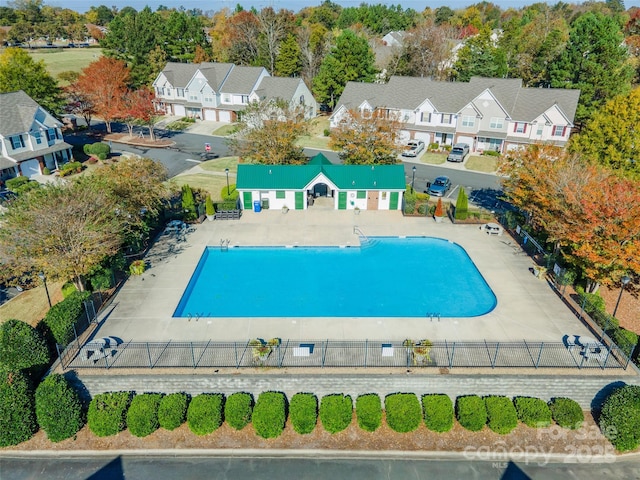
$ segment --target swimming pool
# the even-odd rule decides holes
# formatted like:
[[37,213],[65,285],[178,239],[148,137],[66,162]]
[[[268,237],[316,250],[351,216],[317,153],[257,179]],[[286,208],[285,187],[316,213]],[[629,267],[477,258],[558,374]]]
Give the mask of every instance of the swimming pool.
[[496,307],[496,297],[463,248],[449,241],[427,237],[375,237],[363,242],[362,247],[304,247],[288,248],[238,247],[223,251],[215,246],[206,248],[174,313],[174,317],[423,317],[430,315],[445,317],[472,317],[486,314]]

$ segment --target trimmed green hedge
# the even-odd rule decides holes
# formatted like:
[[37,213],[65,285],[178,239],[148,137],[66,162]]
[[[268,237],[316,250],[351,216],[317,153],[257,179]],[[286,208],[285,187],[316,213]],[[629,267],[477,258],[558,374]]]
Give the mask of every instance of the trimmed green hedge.
[[385,401],[386,421],[390,428],[397,432],[404,433],[416,430],[419,426],[422,420],[422,410],[420,404],[416,395],[412,393],[399,393],[386,396]]
[[636,449],[640,444],[640,386],[634,385],[627,385],[617,389],[605,400],[602,409],[600,419],[600,427],[602,432],[611,442],[618,451],[627,451]]
[[156,431],[159,427],[158,412],[159,405],[163,394],[151,393],[144,393],[134,397],[128,409],[126,419],[128,428],[132,435],[139,437],[145,437]]
[[226,400],[224,409],[225,415],[225,420],[230,426],[236,430],[242,430],[245,426],[251,422],[251,419],[253,407],[253,398],[251,394],[242,392],[231,394]]
[[320,404],[319,413],[320,419],[324,429],[330,433],[335,433],[345,430],[350,424],[353,417],[353,403],[351,397],[340,394],[332,394],[322,397]]
[[456,401],[456,417],[459,423],[466,429],[472,431],[479,431],[483,429],[487,421],[487,415],[485,403],[481,397],[475,395],[458,397]]
[[49,364],[50,360],[49,351],[45,340],[38,331],[26,323],[15,319],[10,319],[0,325],[0,364],[3,364],[11,370],[29,370],[34,373],[43,369]]
[[35,408],[38,424],[52,442],[58,442],[73,436],[84,426],[84,418],[81,403],[78,394],[68,382],[64,376],[57,374],[51,374],[44,379],[36,389],[35,398]]
[[162,397],[158,409],[158,419],[160,427],[170,431],[174,430],[183,424],[186,419],[188,400],[188,396],[184,393],[173,393]]
[[511,432],[517,427],[518,419],[516,410],[511,399],[503,396],[487,396],[485,399],[485,403],[488,421],[488,425],[491,430],[499,434],[507,434]]
[[358,425],[362,429],[369,432],[373,432],[381,426],[382,418],[382,407],[380,397],[376,394],[365,394],[357,397],[356,402],[356,412]]
[[15,445],[30,439],[37,430],[33,392],[28,379],[22,372],[16,371],[0,366],[0,447]]
[[83,150],[85,154],[95,156],[101,160],[105,160],[111,152],[111,149],[109,145],[105,143],[97,142],[99,143],[87,144],[83,145]]
[[223,396],[220,394],[213,394],[203,393],[193,398],[189,404],[187,412],[187,422],[190,430],[197,435],[206,435],[213,432],[221,426],[222,420]]
[[91,297],[91,292],[80,292],[76,291],[50,309],[43,320],[44,324],[50,332],[55,342],[61,345],[65,346],[75,339],[74,327],[80,317],[84,312],[83,302]]
[[132,396],[132,392],[111,392],[96,395],[91,401],[88,410],[87,419],[88,425],[91,431],[97,436],[102,437],[114,435],[122,431],[126,428],[126,416],[128,407],[131,401]]
[[262,392],[258,398],[254,407],[253,414],[253,425],[256,432],[261,438],[275,438],[281,435],[285,427],[286,417],[287,401],[285,395],[280,392]]
[[549,406],[554,420],[560,427],[571,429],[578,429],[581,427],[584,420],[584,414],[581,408],[577,402],[571,399],[558,397],[551,400]]
[[550,409],[547,403],[543,399],[528,397],[515,397],[514,403],[519,420],[530,427],[537,428],[543,428],[548,426],[551,424],[552,418]]
[[309,393],[297,393],[292,398],[290,402],[290,417],[292,425],[295,431],[300,434],[308,434],[314,431],[317,424],[318,410],[318,401],[316,395]]
[[429,430],[440,433],[449,431],[453,426],[454,410],[452,401],[447,394],[429,394],[422,397],[422,401],[425,425]]

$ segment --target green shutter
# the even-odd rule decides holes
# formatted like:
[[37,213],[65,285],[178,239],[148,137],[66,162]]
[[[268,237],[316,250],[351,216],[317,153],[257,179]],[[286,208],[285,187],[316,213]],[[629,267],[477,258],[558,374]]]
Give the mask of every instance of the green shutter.
[[295,192],[295,208],[296,210],[300,210],[304,209],[304,193],[302,192]]
[[339,192],[338,195],[338,210],[342,210],[346,209],[347,203],[347,192]]
[[252,203],[252,192],[243,192],[243,201],[245,210],[250,210],[253,208]]
[[389,209],[392,210],[397,210],[398,206],[399,192],[390,192],[390,200]]

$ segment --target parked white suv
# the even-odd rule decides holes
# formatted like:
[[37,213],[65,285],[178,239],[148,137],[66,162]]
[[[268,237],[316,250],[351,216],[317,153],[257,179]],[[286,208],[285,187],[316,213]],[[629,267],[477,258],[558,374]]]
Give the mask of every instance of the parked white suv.
[[463,162],[466,157],[469,153],[470,149],[469,145],[464,143],[458,143],[453,146],[448,156],[447,157],[447,161],[454,162]]
[[420,152],[424,150],[426,144],[422,141],[416,140],[412,140],[408,142],[407,147],[402,153],[402,156],[409,157],[416,157]]

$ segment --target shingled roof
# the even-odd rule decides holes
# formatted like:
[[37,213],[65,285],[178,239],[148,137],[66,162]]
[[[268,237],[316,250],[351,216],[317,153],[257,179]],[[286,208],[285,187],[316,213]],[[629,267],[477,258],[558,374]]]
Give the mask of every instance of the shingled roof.
[[280,77],[264,77],[260,83],[259,87],[255,91],[260,99],[276,99],[291,100],[302,80],[298,78]]
[[219,91],[230,72],[234,68],[234,64],[230,63],[202,62],[198,67],[206,79],[209,86],[215,91]]
[[162,72],[170,84],[175,88],[185,88],[199,67],[199,64],[186,63],[168,62],[162,71]]
[[39,108],[39,104],[26,94],[23,90],[0,94],[0,135],[5,137],[30,131]]
[[220,90],[223,93],[243,94],[250,95],[257,83],[259,77],[264,70],[263,67],[234,66]]

